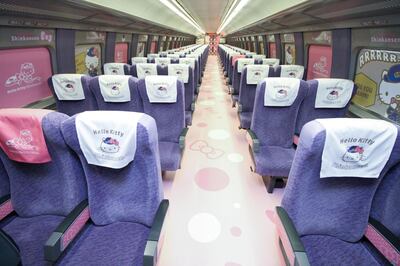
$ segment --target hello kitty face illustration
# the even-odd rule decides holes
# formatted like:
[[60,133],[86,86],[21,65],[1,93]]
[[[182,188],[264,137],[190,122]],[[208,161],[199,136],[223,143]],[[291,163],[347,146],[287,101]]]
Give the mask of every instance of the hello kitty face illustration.
[[119,95],[120,93],[120,88],[117,86],[113,86],[111,89],[111,94],[115,96],[115,95]]
[[88,70],[93,71],[99,66],[99,59],[98,54],[99,56],[98,50],[94,47],[92,47],[88,49],[87,52],[85,59],[85,65]]
[[335,100],[339,98],[339,92],[337,90],[333,89],[327,96],[327,99],[330,100]]
[[118,75],[116,74],[118,74],[118,70],[114,69],[112,70],[112,74]]
[[144,72],[146,75],[150,75],[152,73],[148,70],[144,70],[146,71]]
[[285,99],[288,95],[288,94],[287,90],[283,89],[279,89],[276,93],[276,98],[279,99]]
[[366,158],[364,154],[364,149],[363,147],[354,145],[354,146],[349,146],[345,154],[343,155],[342,160],[346,162],[355,162],[364,161]]
[[287,75],[289,75],[289,77],[294,78],[296,77],[296,73],[295,72],[291,72]]
[[35,70],[33,64],[31,63],[23,63],[20,68],[20,74],[26,77],[30,77],[34,74]]
[[61,88],[67,93],[71,93],[75,92],[75,88],[73,84],[69,83],[67,83],[67,85],[66,83],[64,87]]
[[101,145],[100,147],[103,152],[108,153],[116,153],[118,152],[120,148],[118,140],[114,139],[110,137],[107,137],[102,139]]
[[[387,71],[385,70],[382,74],[382,80],[379,86],[379,98],[382,103],[386,105],[390,105],[391,107],[395,109],[399,107],[400,97],[400,82],[399,77],[395,76],[397,72],[391,73],[391,70]],[[400,65],[397,65],[393,67],[400,66]]]
[[156,91],[156,95],[159,97],[160,97],[164,98],[168,96],[168,91],[167,87],[163,86],[159,86]]
[[262,74],[258,71],[257,71],[253,73],[255,74],[253,75],[256,77],[258,77]]

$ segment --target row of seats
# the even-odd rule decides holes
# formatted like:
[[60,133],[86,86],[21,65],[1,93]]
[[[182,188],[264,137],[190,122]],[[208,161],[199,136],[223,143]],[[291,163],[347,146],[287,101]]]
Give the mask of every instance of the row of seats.
[[156,124],[153,118],[143,113],[112,111],[89,111],[70,117],[64,114],[48,110],[32,109],[1,109],[0,114],[0,194],[0,260],[2,265],[41,265],[46,265],[50,262],[62,265],[156,265],[159,243],[163,236],[161,231],[168,207],[168,201],[163,199],[163,192],[160,167],[159,147]]
[[[138,80],[132,76],[109,75],[104,75],[92,78],[76,74],[59,74],[53,76],[49,81],[52,90],[55,96],[58,111],[71,116],[85,111],[94,110],[114,110],[134,112],[141,112],[149,115],[156,120],[161,157],[161,169],[164,171],[174,171],[180,168],[180,163],[184,148],[184,141],[188,130],[185,126],[185,116],[187,124],[191,119],[191,115],[192,111],[189,109],[193,101],[193,91],[190,95],[188,89],[185,90],[184,83],[175,76],[148,76],[143,79]],[[185,99],[188,95],[190,99]]]

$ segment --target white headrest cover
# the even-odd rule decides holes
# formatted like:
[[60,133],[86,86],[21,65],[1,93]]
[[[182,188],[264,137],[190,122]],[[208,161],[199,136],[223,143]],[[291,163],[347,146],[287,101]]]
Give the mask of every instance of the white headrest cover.
[[293,78],[302,79],[304,74],[304,66],[298,65],[281,65],[281,72],[280,77],[284,77]]
[[137,77],[140,79],[144,78],[149,75],[157,75],[157,66],[156,64],[148,63],[140,63],[136,64]]
[[317,79],[318,83],[317,92],[315,102],[315,108],[343,108],[347,105],[351,98],[354,85],[354,81],[343,79]]
[[252,58],[256,60],[264,59],[266,56],[264,55],[252,55]]
[[98,79],[100,90],[101,93],[105,102],[130,102],[131,98],[129,86],[129,82],[130,76],[124,75],[100,75]]
[[194,58],[180,58],[179,60],[179,64],[185,64],[189,65],[192,69],[193,71],[195,68],[196,59]]
[[104,74],[107,75],[124,75],[124,63],[108,63],[104,64]]
[[179,54],[167,54],[168,59],[169,58],[178,59],[179,58]]
[[275,68],[278,66],[279,66],[280,60],[281,59],[271,58],[264,58],[263,60],[263,64],[266,65],[268,65]]
[[246,68],[246,76],[247,84],[253,85],[258,83],[263,80],[269,76],[269,68],[271,68],[267,65],[257,65],[253,64],[255,65],[247,65]]
[[236,61],[238,62],[237,68],[237,72],[240,73],[241,73],[244,67],[251,64],[254,64],[254,59],[250,58],[240,58]]
[[137,126],[138,122],[143,115],[142,113],[115,111],[90,111],[78,114],[75,121],[79,144],[84,156],[89,164],[116,169],[120,169],[126,166],[134,160],[137,144]]
[[155,63],[162,66],[165,66],[171,63],[171,58],[167,57],[157,57],[159,58],[155,58]]
[[145,78],[146,92],[148,96],[150,103],[175,103],[177,100],[177,76],[146,76]]
[[266,82],[264,97],[264,106],[271,106],[284,107],[291,106],[297,97],[300,85],[300,79],[284,78],[267,78],[263,80]]
[[131,62],[137,64],[140,63],[147,63],[147,57],[132,57],[131,61],[133,61]]
[[185,64],[169,64],[168,67],[168,75],[171,76],[175,76],[180,80],[185,83],[188,83],[189,79],[189,66]]
[[331,119],[316,119],[326,130],[326,136],[322,156],[320,175],[321,178],[330,177],[349,177],[378,178],[382,170],[388,161],[397,137],[397,128],[392,124],[383,120],[367,119],[335,118]]
[[83,75],[81,74],[58,74],[52,76],[52,83],[57,97],[59,101],[78,100],[84,100],[85,98],[81,79]]

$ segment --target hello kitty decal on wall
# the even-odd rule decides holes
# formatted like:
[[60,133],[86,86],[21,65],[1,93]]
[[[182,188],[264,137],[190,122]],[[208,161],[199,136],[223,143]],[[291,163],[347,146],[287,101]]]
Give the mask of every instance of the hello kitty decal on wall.
[[386,112],[387,117],[393,121],[400,122],[400,63],[389,68],[389,70],[384,70],[382,74],[382,78],[381,82],[379,86],[379,90],[378,94],[379,96],[379,100],[384,104],[388,106]]
[[95,76],[98,74],[99,60],[99,52],[97,48],[95,47],[89,47],[91,48],[87,49],[85,60],[85,65],[90,76]]
[[35,72],[35,68],[33,64],[33,63],[26,62],[26,63],[21,64],[19,73],[17,73],[13,75],[6,80],[5,85],[7,87],[19,86],[24,85],[24,84],[33,86],[36,85],[40,84],[41,80],[40,76],[39,78],[34,76]]

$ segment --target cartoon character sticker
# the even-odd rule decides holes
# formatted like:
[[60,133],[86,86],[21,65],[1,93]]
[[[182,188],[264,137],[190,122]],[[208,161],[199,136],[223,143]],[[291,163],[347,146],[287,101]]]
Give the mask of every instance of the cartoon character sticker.
[[400,64],[394,65],[388,70],[384,70],[382,74],[382,79],[379,88],[378,93],[379,99],[382,104],[387,105],[386,114],[388,118],[399,123],[400,123]]
[[8,87],[18,86],[30,84],[37,83],[41,81],[41,77],[34,77],[35,71],[34,65],[31,63],[24,63],[22,64],[21,64],[19,73],[16,73],[8,78],[5,83],[5,86]]
[[99,52],[97,48],[95,47],[90,47],[87,51],[85,59],[85,64],[87,71],[90,76],[95,76],[98,74],[99,60]]
[[285,58],[286,64],[294,64],[295,62],[295,48],[294,44],[286,44],[285,47]]
[[103,138],[101,142],[100,148],[103,152],[108,153],[117,153],[120,149],[119,142],[118,140],[111,137],[105,137],[107,138]]
[[96,76],[100,74],[101,54],[101,49],[100,45],[78,45],[75,49],[75,59],[76,73],[83,74],[87,74],[91,76]]
[[356,145],[354,145],[349,147],[348,147],[345,154],[343,155],[342,159],[344,162],[348,162],[353,163],[362,161],[366,160],[366,158],[364,154],[364,148],[360,146]]
[[6,141],[6,145],[9,147],[19,151],[20,152],[28,151],[32,152],[36,152],[38,151],[38,147],[31,144],[33,140],[32,134],[30,130],[25,129],[20,131],[20,135],[17,137],[10,139]]

